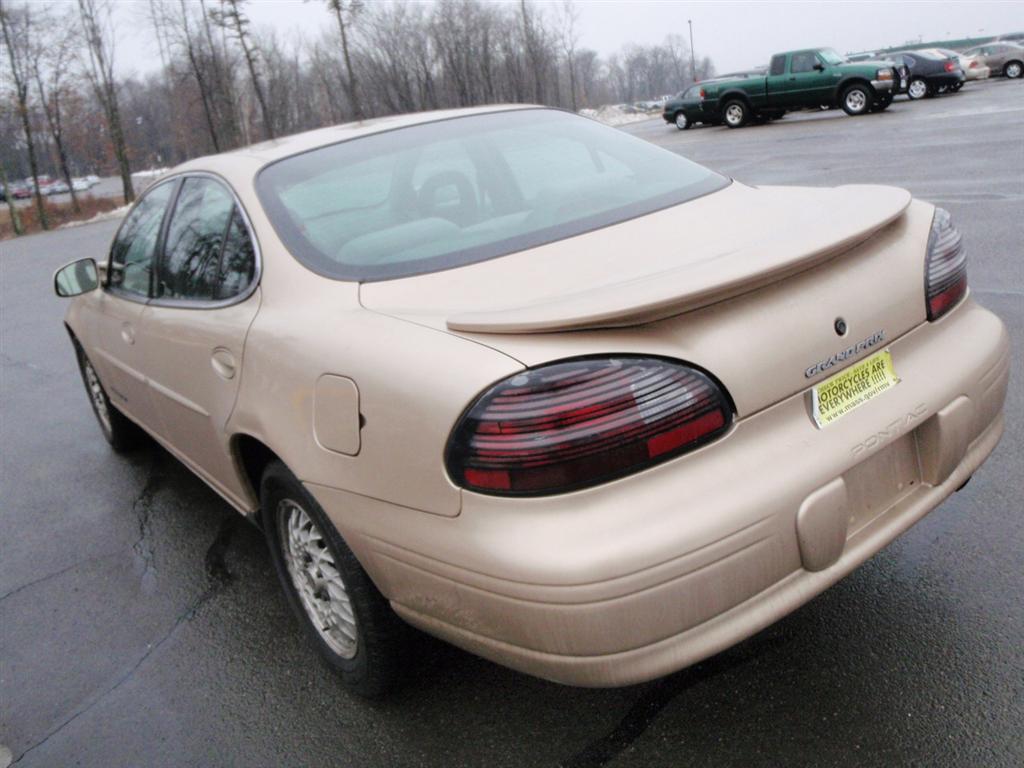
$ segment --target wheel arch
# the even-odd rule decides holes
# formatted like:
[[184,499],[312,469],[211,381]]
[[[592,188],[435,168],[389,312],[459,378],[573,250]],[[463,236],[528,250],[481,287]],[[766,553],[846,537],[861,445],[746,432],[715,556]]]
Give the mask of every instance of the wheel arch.
[[717,111],[720,116],[724,116],[724,111],[725,107],[730,101],[737,100],[742,101],[753,115],[755,111],[748,94],[741,90],[736,89],[724,92],[717,97]]
[[1021,59],[1010,59],[1005,62],[1002,69],[1003,76],[1007,76],[1007,69],[1013,64],[1017,64],[1024,67],[1024,57]]
[[258,438],[246,433],[237,433],[230,439],[230,448],[237,470],[250,497],[255,511],[250,517],[258,525],[262,526],[262,510],[260,504],[260,486],[264,470],[272,461],[279,461],[287,466],[279,454]]
[[868,79],[862,75],[850,75],[840,81],[836,88],[834,96],[835,102],[838,103],[843,93],[849,88],[854,85],[862,85],[867,87],[874,97],[878,95]]

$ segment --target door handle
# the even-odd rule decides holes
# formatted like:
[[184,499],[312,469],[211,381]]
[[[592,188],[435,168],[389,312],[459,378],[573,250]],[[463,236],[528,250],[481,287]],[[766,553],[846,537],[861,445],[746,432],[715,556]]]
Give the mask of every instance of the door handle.
[[121,336],[125,343],[129,345],[134,344],[135,338],[135,332],[133,327],[130,323],[126,322],[122,324],[121,332]]
[[221,347],[214,349],[211,358],[211,364],[216,374],[225,379],[230,380],[235,376],[236,370],[236,363],[233,355],[228,349]]

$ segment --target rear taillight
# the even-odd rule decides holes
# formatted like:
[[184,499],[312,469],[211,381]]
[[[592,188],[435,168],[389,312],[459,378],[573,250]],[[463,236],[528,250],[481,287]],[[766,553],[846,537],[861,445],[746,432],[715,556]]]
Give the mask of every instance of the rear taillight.
[[702,87],[699,91],[699,98],[703,101],[706,97],[706,93],[705,91]]
[[951,61],[947,61],[945,64],[945,71],[948,72],[953,72],[955,68],[955,64]]
[[928,320],[936,320],[952,308],[965,295],[967,287],[966,256],[963,246],[961,232],[952,224],[951,215],[945,209],[936,207],[929,237],[926,264],[926,281],[925,288]]
[[724,433],[732,421],[732,410],[722,389],[707,374],[681,364],[658,358],[623,356],[611,358],[569,360],[531,369],[501,381],[483,394],[465,413],[450,437],[445,459],[450,476],[460,486],[483,493],[506,495],[533,495],[557,493],[589,486],[634,472],[696,448]]
[[969,68],[976,68],[979,66],[979,62],[976,60],[972,60],[969,64]]

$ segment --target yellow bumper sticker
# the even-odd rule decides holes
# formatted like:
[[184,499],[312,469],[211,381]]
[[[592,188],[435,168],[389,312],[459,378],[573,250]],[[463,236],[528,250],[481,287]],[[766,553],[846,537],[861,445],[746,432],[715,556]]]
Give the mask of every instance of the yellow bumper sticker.
[[812,411],[814,420],[819,428],[826,426],[883,392],[889,389],[900,381],[895,373],[890,350],[886,349],[873,355],[816,385],[812,391]]

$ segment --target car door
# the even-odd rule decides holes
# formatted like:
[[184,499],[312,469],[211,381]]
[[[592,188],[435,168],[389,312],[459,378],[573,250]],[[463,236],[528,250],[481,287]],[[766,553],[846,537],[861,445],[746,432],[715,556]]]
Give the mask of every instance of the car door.
[[794,104],[802,106],[816,106],[831,102],[833,98],[833,90],[836,79],[828,66],[815,51],[802,51],[792,54],[790,61],[789,78],[787,82],[787,90]]
[[115,406],[153,431],[159,431],[152,407],[141,347],[138,338],[144,312],[152,291],[155,255],[168,204],[176,187],[174,180],[151,187],[126,217],[113,241],[108,261],[104,287],[96,299],[95,346],[90,355]]
[[239,482],[224,429],[235,404],[242,368],[245,338],[260,304],[258,248],[246,214],[232,191],[223,181],[208,175],[185,176],[171,208],[154,281],[154,295],[146,309],[143,323],[145,366],[161,431],[174,451],[224,495],[239,503],[246,492]]

